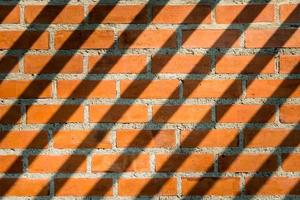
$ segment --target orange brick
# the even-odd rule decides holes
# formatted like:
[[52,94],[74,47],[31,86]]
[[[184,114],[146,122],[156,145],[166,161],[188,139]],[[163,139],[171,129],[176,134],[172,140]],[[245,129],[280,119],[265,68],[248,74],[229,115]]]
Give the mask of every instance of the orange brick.
[[299,23],[300,21],[300,8],[298,4],[282,4],[284,5],[280,5],[280,21],[286,23]]
[[254,29],[246,31],[245,36],[245,46],[248,48],[253,48],[282,47],[300,47],[300,30],[296,29],[278,29],[280,30],[274,29]]
[[119,122],[123,123],[142,122],[147,122],[147,107],[144,105],[90,105],[90,121],[93,122],[99,123],[108,122]]
[[173,130],[122,130],[118,130],[117,133],[116,137],[117,143],[117,147],[126,148],[130,147],[151,148],[166,148],[175,147],[175,131]]
[[43,179],[39,179],[19,178],[1,178],[0,181],[0,186],[1,184],[0,191],[0,195],[3,196],[45,196],[49,195],[49,180]]
[[184,55],[176,54],[174,55],[155,55],[152,59],[152,69],[154,73],[184,73],[188,74],[193,73],[202,74],[206,74],[210,72],[210,68],[211,62],[210,58],[208,56],[196,55]]
[[246,188],[245,193],[248,195],[300,195],[300,190],[299,183],[300,179],[298,178],[286,177],[255,177],[251,178],[247,178],[246,181]]
[[165,122],[172,123],[197,123],[210,122],[211,120],[211,110],[210,112],[211,107],[206,105],[183,105],[179,106],[171,105],[166,105],[162,106],[156,105],[157,106],[153,106],[153,119],[155,122],[159,122],[161,123]]
[[113,80],[81,80],[58,80],[57,85],[57,93],[59,98],[112,98],[116,97],[116,82]]
[[106,178],[101,179],[89,178],[59,178],[55,179],[55,195],[60,196],[108,196],[112,196],[112,179]]
[[43,80],[25,81],[27,80],[6,80],[1,82],[0,89],[0,98],[9,99],[14,99],[35,98],[49,98],[52,96],[51,91],[51,81]]
[[280,107],[280,121],[284,123],[299,123],[300,119],[300,114],[299,116],[300,110],[300,106],[298,105],[289,105],[287,104]]
[[47,31],[41,32],[43,31],[33,31],[28,30],[24,31],[0,31],[0,49],[48,49],[49,47],[49,34]]
[[61,30],[63,31],[57,31],[55,37],[55,48],[58,49],[94,49],[111,48],[114,42],[114,35],[113,31],[109,30],[83,30],[67,31]]
[[124,31],[119,34],[119,47],[122,48],[175,48],[176,46],[176,35],[174,31],[175,30],[158,29],[160,30],[151,30],[147,29],[149,30],[128,30]]
[[300,170],[300,154],[298,153],[292,153],[290,154],[283,154],[283,159],[282,157],[283,162],[282,164],[282,168],[284,171],[293,172],[299,172]]
[[84,15],[84,11],[82,6],[64,5],[46,5],[48,6],[40,5],[27,5],[29,6],[25,6],[25,21],[26,23],[41,24],[56,24],[63,23],[72,24],[79,23],[83,22]]
[[233,47],[235,48],[240,46],[240,36],[241,34],[239,30],[228,29],[226,30],[217,30],[207,29],[205,30],[199,29],[195,30],[184,30],[183,33],[183,47],[188,48],[229,48]]
[[237,147],[238,145],[238,130],[232,129],[227,129],[209,130],[203,129],[201,130],[188,130],[182,131],[181,136],[181,147],[187,148],[204,147]]
[[60,172],[69,173],[82,172],[86,172],[87,165],[86,160],[86,156],[84,155],[39,155],[37,156],[30,156],[29,159],[29,164],[28,171],[32,173],[55,173]]
[[146,71],[146,57],[143,55],[124,55],[120,56],[90,56],[89,59],[89,73],[113,74],[124,73],[142,73]]
[[185,98],[207,98],[205,97],[212,98],[237,98],[241,96],[242,92],[242,85],[241,80],[184,80],[183,85],[183,93]]
[[121,97],[124,98],[159,98],[172,99],[179,98],[179,81],[177,80],[121,80],[120,84],[121,90]]
[[160,154],[156,155],[155,170],[159,172],[206,172],[211,171],[213,170],[214,156],[211,154],[199,154],[193,153],[195,154]]
[[128,24],[139,23],[145,23],[148,21],[147,18],[147,12],[146,8],[148,8],[144,5],[99,5],[95,6],[89,6],[89,23],[103,23],[101,24],[110,23],[124,23]]
[[244,104],[242,105],[223,105],[217,106],[217,118],[218,122],[225,123],[249,123],[247,122],[259,123],[274,122],[275,106],[269,105],[248,105]]
[[19,71],[18,66],[19,68],[19,62],[18,57],[14,56],[10,56],[6,55],[4,56],[0,56],[0,73],[15,73]]
[[2,173],[22,173],[23,171],[22,157],[17,156],[13,155],[0,155],[0,162],[1,160],[0,171]]
[[79,105],[34,105],[27,108],[27,123],[57,123],[76,122],[83,122],[83,106]]
[[98,149],[102,149],[111,148],[110,135],[111,134],[103,131],[92,130],[90,131],[66,130],[64,131],[62,130],[59,131],[54,133],[53,144],[55,148],[64,149],[64,148],[69,149],[93,148]]
[[1,5],[0,8],[0,22],[3,24],[16,24],[20,22],[19,20],[20,18],[20,9],[18,5]]
[[226,55],[222,56],[218,56],[217,58],[216,67],[216,73],[237,74],[262,74],[275,73],[275,60],[273,56],[263,55],[253,55],[237,56]]
[[219,170],[222,172],[269,172],[276,171],[277,167],[278,167],[276,155],[264,154],[241,154],[239,155],[222,155],[219,159]]
[[15,105],[0,105],[0,124],[18,124],[20,123],[20,119],[22,115],[21,112],[20,107]]
[[183,195],[187,196],[194,195],[207,195],[226,196],[232,196],[236,195],[240,193],[240,182],[239,178],[225,178],[215,177],[217,178],[211,177],[204,177],[200,179],[198,178],[182,178],[182,191]]
[[48,139],[47,132],[43,131],[2,131],[0,134],[0,149],[31,149],[29,148],[36,149],[41,149],[47,147],[48,141]]
[[216,9],[216,19],[217,23],[225,24],[240,23],[247,23],[266,22],[273,22],[274,20],[274,5],[270,4],[261,4],[253,5],[255,4],[249,5],[235,5],[217,6]]
[[299,73],[300,73],[300,56],[294,55],[281,55],[280,58],[280,73],[288,74]]
[[162,6],[154,6],[152,16],[153,14],[154,19],[153,19],[152,23],[163,23],[161,24],[176,23],[178,24],[183,23],[192,23],[196,24],[203,23],[208,24],[206,23],[211,23],[211,18],[210,14],[211,10],[209,5],[166,5]]
[[120,197],[121,196],[149,196],[158,195],[169,196],[176,195],[177,191],[176,180],[175,178],[157,178],[145,179],[141,178],[129,179],[121,178],[119,181],[118,188]]
[[300,133],[298,130],[280,129],[246,129],[244,132],[245,142],[245,146],[248,147],[296,147],[300,147],[299,135]]
[[83,59],[81,55],[68,56],[62,55],[57,55],[53,56],[47,55],[26,55],[24,61],[24,67],[25,73],[31,73],[35,74],[42,73],[82,73],[83,71]]
[[95,172],[149,172],[150,170],[150,164],[149,155],[145,154],[97,154],[92,156],[92,171]]

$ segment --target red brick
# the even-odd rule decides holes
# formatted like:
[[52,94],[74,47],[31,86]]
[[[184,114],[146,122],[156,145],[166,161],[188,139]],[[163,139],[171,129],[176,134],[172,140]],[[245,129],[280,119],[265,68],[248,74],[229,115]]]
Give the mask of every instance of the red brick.
[[23,171],[22,157],[17,156],[13,155],[0,155],[0,162],[1,160],[0,171],[2,173],[22,173]]
[[118,130],[117,133],[116,137],[117,143],[117,147],[126,148],[130,147],[151,148],[168,148],[175,147],[175,131],[173,130],[122,130]]
[[83,6],[65,5],[46,5],[48,6],[40,5],[27,5],[29,6],[25,6],[25,21],[26,23],[41,24],[56,24],[63,23],[72,24],[79,23],[83,22],[84,15],[84,11]]
[[17,5],[1,5],[0,8],[0,22],[3,24],[16,24],[20,22],[20,7]]
[[248,23],[267,22],[273,22],[274,20],[274,5],[270,4],[259,4],[253,5],[255,4],[249,5],[235,5],[217,6],[216,9],[216,19],[217,23],[225,24],[240,23]]
[[135,98],[133,99],[140,98],[156,98],[161,99],[159,98],[172,99],[179,98],[179,81],[177,80],[121,80],[120,84],[121,90],[121,97],[124,98]]
[[62,31],[57,31],[55,35],[55,48],[58,49],[100,49],[111,48],[114,42],[114,35],[113,31],[109,30],[82,30],[68,31],[60,30]]
[[183,93],[185,98],[237,98],[241,96],[242,92],[242,85],[241,80],[184,80],[183,85]]
[[201,130],[188,130],[182,131],[181,136],[181,147],[187,148],[206,147],[237,147],[238,145],[238,130],[232,129],[223,129],[209,130],[203,129]]
[[299,73],[300,73],[300,56],[294,55],[281,55],[280,58],[280,73],[288,74]]
[[123,123],[142,122],[146,122],[148,121],[147,116],[147,107],[144,105],[91,105],[90,108],[90,121],[93,122],[99,123],[108,122],[119,122]]
[[22,115],[21,112],[20,107],[15,105],[0,105],[0,124],[18,124],[20,123],[20,119]]
[[176,180],[175,178],[156,178],[146,179],[141,178],[129,179],[121,178],[119,181],[118,188],[120,197],[121,196],[151,196],[155,195],[172,196],[176,195],[177,191]]
[[54,148],[65,149],[76,149],[87,148],[102,149],[111,148],[110,135],[111,134],[103,131],[92,130],[90,131],[68,130],[61,130],[54,133],[53,144]]
[[299,123],[300,119],[300,114],[299,116],[300,110],[300,106],[298,105],[289,105],[287,104],[280,107],[280,121],[284,123]]
[[216,73],[237,74],[264,74],[275,73],[275,60],[273,56],[265,55],[246,55],[240,56],[222,55],[224,56],[219,56],[217,57],[216,68]]
[[19,71],[19,62],[18,57],[14,56],[10,56],[4,55],[6,56],[0,56],[0,73],[15,73]]
[[195,30],[184,30],[183,33],[183,47],[188,48],[232,48],[230,47],[236,48],[240,46],[240,36],[241,34],[239,30],[228,29],[226,30],[218,30],[208,29],[204,30],[202,29],[199,29]]
[[197,123],[210,122],[211,120],[211,110],[210,112],[211,107],[207,105],[183,105],[179,106],[175,105],[166,105],[162,106],[156,105],[157,106],[153,106],[153,119],[155,122],[166,123],[164,122],[173,123]]
[[57,123],[76,122],[83,122],[83,106],[79,105],[34,105],[27,108],[27,123]]
[[176,46],[176,35],[174,31],[174,30],[161,29],[157,30],[152,30],[146,29],[148,30],[128,30],[124,31],[119,34],[119,47],[122,48],[175,48]]
[[173,23],[177,24],[184,23],[192,23],[197,24],[201,23],[204,24],[211,23],[211,16],[210,14],[211,10],[209,5],[165,5],[163,6],[154,6],[152,16],[153,14],[154,20],[153,18],[152,23],[159,23],[164,24]]
[[284,5],[280,5],[280,21],[286,23],[299,23],[300,21],[300,9],[299,4],[282,4]]
[[282,158],[283,162],[282,163],[282,167],[283,171],[292,172],[299,172],[300,170],[300,154],[298,153],[293,153],[289,154],[283,154]]

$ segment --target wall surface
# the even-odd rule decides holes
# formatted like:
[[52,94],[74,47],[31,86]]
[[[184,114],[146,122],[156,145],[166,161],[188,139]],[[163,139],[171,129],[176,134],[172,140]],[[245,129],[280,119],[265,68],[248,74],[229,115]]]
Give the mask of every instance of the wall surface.
[[300,21],[300,0],[251,1],[233,0],[212,1],[180,0],[133,0],[104,0],[96,1],[92,0],[50,1],[40,0],[4,1],[0,0],[0,196],[6,199],[71,199],[85,197],[116,199],[150,198],[181,199],[185,197],[203,197],[209,199],[271,199],[300,198]]

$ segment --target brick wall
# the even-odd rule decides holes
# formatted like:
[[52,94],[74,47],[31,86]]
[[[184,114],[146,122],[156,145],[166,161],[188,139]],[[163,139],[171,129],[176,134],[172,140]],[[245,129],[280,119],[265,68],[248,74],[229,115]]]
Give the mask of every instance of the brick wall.
[[184,1],[175,0],[153,1],[94,1],[90,0],[68,1],[16,1],[0,1],[0,194],[10,199],[17,197],[34,199],[39,196],[47,198],[104,196],[110,199],[144,197],[166,197],[173,199],[191,196],[208,196],[212,198],[283,197],[299,198],[300,192],[300,75],[300,0],[250,1],[198,1],[194,0]]

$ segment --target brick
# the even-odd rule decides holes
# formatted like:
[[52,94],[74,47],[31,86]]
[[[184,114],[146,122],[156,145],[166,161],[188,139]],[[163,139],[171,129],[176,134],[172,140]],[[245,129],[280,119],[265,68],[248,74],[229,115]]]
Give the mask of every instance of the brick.
[[36,98],[50,98],[52,95],[51,87],[51,83],[50,81],[38,80],[31,81],[21,80],[6,80],[1,82],[0,89],[0,98],[9,99],[15,99]]
[[244,153],[246,154],[232,155],[224,155],[220,156],[219,161],[219,168],[220,172],[271,172],[276,171],[277,167],[277,159],[275,155],[265,154],[248,154]]
[[194,153],[192,154],[160,154],[156,155],[155,164],[155,170],[159,172],[204,172],[213,171],[214,156],[211,154],[198,154]]
[[149,98],[168,99],[172,99],[179,98],[179,81],[177,80],[121,80],[120,85],[121,98],[130,98],[134,99],[139,98]]
[[239,178],[230,178],[210,177],[205,177],[201,178],[182,178],[182,192],[184,196],[197,195],[206,195],[225,196],[232,196],[236,195],[240,193],[240,182]]
[[146,72],[146,56],[142,55],[123,55],[121,56],[90,56],[89,59],[89,73],[104,74],[111,74],[128,73],[133,74]]
[[226,30],[218,30],[208,29],[204,30],[200,29],[195,29],[197,30],[184,30],[183,33],[183,44],[182,46],[186,48],[236,48],[240,46],[240,36],[241,34],[239,30],[228,29]]
[[173,55],[157,55],[153,56],[152,61],[152,69],[154,73],[183,73],[188,74],[192,73],[201,74],[206,74],[210,72],[211,61],[210,58],[211,57],[199,55],[185,55],[175,54]]
[[74,24],[83,22],[84,15],[84,11],[83,6],[63,5],[28,5],[29,6],[25,6],[25,21],[26,23],[37,24],[60,24],[58,23]]
[[119,34],[119,47],[124,49],[129,48],[175,48],[176,46],[176,33],[172,30],[163,29],[155,30],[145,29],[147,30],[127,30],[120,33]]
[[179,24],[183,23],[206,24],[211,23],[211,16],[210,14],[211,10],[209,5],[168,5],[160,6],[156,5],[158,6],[154,6],[152,16],[155,16],[151,23],[158,23],[165,24],[172,23]]
[[185,98],[237,98],[241,96],[242,92],[242,84],[241,80],[184,80],[183,85],[183,94]]
[[116,82],[113,80],[58,80],[57,85],[57,94],[59,98],[115,98],[116,96]]
[[300,110],[300,106],[298,105],[291,105],[285,104],[280,107],[280,121],[283,123],[299,123],[300,119],[300,114],[299,116]]
[[68,31],[60,30],[62,31],[57,31],[55,35],[55,48],[58,49],[102,49],[111,48],[114,42],[114,35],[113,31],[109,30],[82,30]]
[[1,184],[0,191],[0,195],[3,196],[20,196],[18,197],[25,196],[48,196],[49,194],[49,180],[43,179],[39,179],[19,178],[1,178],[0,181],[0,186]]
[[300,8],[298,4],[284,4],[280,5],[280,21],[286,23],[299,23],[300,21]]
[[32,173],[59,173],[57,172],[65,173],[86,172],[87,166],[86,160],[86,156],[84,155],[39,155],[37,156],[30,156],[28,160],[29,160],[29,164],[28,171]]
[[217,121],[223,123],[249,123],[247,122],[259,123],[274,122],[275,106],[269,105],[248,105],[245,104],[241,105],[223,105],[217,106]]
[[25,31],[0,31],[0,49],[40,49],[44,50],[49,49],[49,34],[47,31],[41,32],[43,31],[33,31],[27,30]]
[[21,112],[20,107],[16,105],[0,105],[0,124],[18,124],[20,123],[20,119],[22,115]]
[[299,136],[300,132],[298,130],[280,129],[269,129],[265,128],[267,129],[247,129],[244,131],[245,145],[247,147],[253,148],[260,147],[262,148],[267,147],[299,147],[300,145],[300,140]]
[[99,179],[93,178],[58,178],[54,180],[55,188],[55,195],[60,196],[112,196],[112,179],[106,178]]
[[17,56],[10,56],[6,55],[4,56],[0,56],[0,73],[15,73],[19,71],[19,61]]
[[242,55],[236,56],[226,55],[222,55],[224,56],[219,56],[217,57],[216,68],[216,72],[218,73],[233,74],[266,74],[275,73],[275,61],[274,56],[264,55]]
[[66,56],[66,55],[34,55],[26,55],[24,59],[24,67],[25,73],[39,74],[48,73],[82,73],[83,71],[83,59],[81,55]]
[[254,177],[252,178],[247,178],[246,181],[245,193],[248,195],[300,195],[300,191],[299,184],[300,179],[298,178],[286,177]]
[[216,22],[222,24],[243,23],[247,23],[268,22],[273,22],[274,20],[274,5],[270,4],[250,4],[248,5],[233,5],[217,6],[216,9]]
[[300,30],[296,29],[251,29],[246,31],[245,36],[245,44],[246,48],[263,48],[288,47],[296,47],[294,48],[300,47]]
[[92,156],[92,171],[95,172],[149,172],[150,170],[150,160],[149,155],[145,154],[97,154]]
[[280,58],[280,73],[289,74],[300,73],[300,56],[294,55],[281,55]]
[[84,148],[103,149],[107,149],[112,147],[110,140],[110,133],[103,131],[92,130],[90,131],[68,130],[62,131],[64,130],[61,130],[54,133],[53,142],[53,144],[54,148],[63,149],[80,149]]
[[132,147],[147,148],[170,148],[175,147],[175,131],[173,130],[118,130],[116,136],[117,147],[126,148]]
[[47,132],[43,131],[2,131],[0,134],[0,149],[41,149],[46,148],[48,143],[48,139]]
[[90,121],[98,123],[109,122],[131,123],[134,122],[146,122],[148,121],[147,116],[147,107],[144,105],[90,105]]
[[1,24],[16,24],[20,22],[20,7],[17,5],[1,5],[0,8],[0,20]]
[[176,180],[175,178],[153,178],[149,179],[143,178],[135,178],[129,179],[121,178],[119,181],[118,187],[119,195],[122,196],[151,196],[155,195],[172,196],[176,195],[177,191]]
[[221,129],[209,130],[203,129],[201,130],[185,130],[181,132],[180,142],[180,146],[184,148],[209,147],[237,147],[238,145],[238,130],[234,129]]
[[298,153],[293,153],[289,154],[284,154],[282,155],[283,159],[282,157],[283,162],[282,163],[282,167],[283,171],[292,172],[299,172],[300,170],[300,154]]
[[99,23],[103,24],[110,23],[123,23],[127,24],[140,23],[147,23],[147,7],[144,5],[99,5],[95,6],[89,6],[89,23]]
[[0,162],[1,160],[0,171],[2,173],[22,173],[23,171],[22,157],[17,156],[13,155],[0,155]]
[[166,123],[164,122],[173,123],[201,123],[210,122],[211,120],[211,110],[210,112],[211,107],[207,105],[183,105],[179,106],[175,105],[166,105],[162,106],[156,105],[154,106],[153,107],[153,119],[155,122]]
[[27,108],[27,123],[58,123],[77,122],[83,122],[83,106],[79,105],[34,105]]

